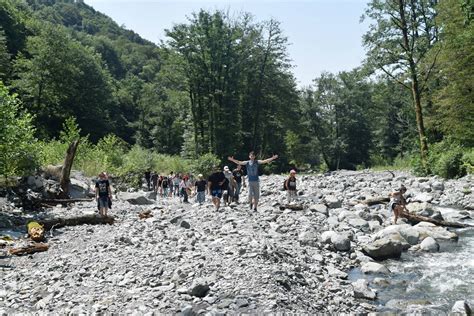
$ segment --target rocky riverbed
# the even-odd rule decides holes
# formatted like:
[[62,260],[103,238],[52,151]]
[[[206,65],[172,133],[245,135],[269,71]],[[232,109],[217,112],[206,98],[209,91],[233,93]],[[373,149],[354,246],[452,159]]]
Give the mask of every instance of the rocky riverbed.
[[[398,257],[423,253],[436,256],[444,242],[456,243],[459,238],[456,232],[424,222],[412,226],[403,219],[392,226],[389,210],[382,203],[369,206],[362,202],[375,197],[385,197],[403,183],[407,188],[411,211],[430,217],[462,222],[474,217],[474,180],[470,177],[447,181],[437,178],[420,178],[404,173],[340,171],[323,175],[299,176],[299,204],[304,205],[304,210],[293,210],[283,207],[286,203],[285,192],[281,191],[283,176],[264,176],[261,180],[262,200],[257,212],[251,211],[246,203],[229,205],[216,212],[208,201],[203,205],[182,203],[176,198],[156,199],[148,193],[118,193],[110,214],[117,219],[114,225],[86,225],[60,228],[47,232],[49,251],[20,257],[1,256],[6,249],[24,242],[20,240],[0,241],[0,314],[35,312],[79,313],[88,312],[130,313],[205,314],[249,313],[254,314],[283,312],[296,313],[363,313],[380,310],[375,282],[390,282],[390,268]],[[94,202],[77,203],[69,207],[57,207],[35,214],[23,212],[4,201],[0,218],[0,235],[19,236],[11,226],[26,218],[66,217],[93,213],[97,210]],[[473,302],[469,294],[459,296],[448,303],[449,307],[466,311]],[[383,305],[383,309],[399,312],[408,311],[414,303],[407,300],[395,305]],[[443,215],[436,206],[456,206],[455,211]],[[140,221],[137,214],[149,209],[154,216]],[[356,279],[348,276],[355,268],[361,270]]]

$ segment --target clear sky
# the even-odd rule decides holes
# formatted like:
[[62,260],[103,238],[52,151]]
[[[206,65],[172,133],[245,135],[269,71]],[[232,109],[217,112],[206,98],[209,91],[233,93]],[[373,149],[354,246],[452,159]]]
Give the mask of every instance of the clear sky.
[[109,16],[119,24],[136,32],[146,39],[156,43],[167,40],[164,31],[177,23],[185,23],[192,12],[197,12],[201,8],[209,10],[221,9],[231,13],[248,12],[252,13],[257,21],[267,20],[273,18],[281,22],[281,27],[290,44],[288,51],[294,67],[293,71],[299,86],[310,85],[312,81],[324,71],[335,72],[352,69],[360,65],[365,56],[365,52],[362,46],[362,35],[368,30],[368,24],[359,22],[368,1],[362,0],[246,0],[143,0],[136,1],[128,0],[84,0],[89,5]]

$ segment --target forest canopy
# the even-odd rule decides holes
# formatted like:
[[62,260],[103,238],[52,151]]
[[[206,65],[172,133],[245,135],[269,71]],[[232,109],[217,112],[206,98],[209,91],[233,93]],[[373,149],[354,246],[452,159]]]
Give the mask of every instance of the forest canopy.
[[[218,10],[212,11],[201,10],[191,15],[186,23],[177,24],[166,31],[167,41],[157,45],[118,25],[112,19],[80,1],[28,0],[0,0],[0,59],[1,127],[0,136],[3,155],[0,160],[3,175],[20,175],[42,165],[59,162],[68,134],[83,138],[83,166],[94,164],[91,173],[104,168],[121,170],[128,159],[137,159],[136,168],[158,167],[156,160],[166,157],[185,161],[223,160],[230,155],[245,159],[252,149],[261,157],[276,154],[281,157],[265,171],[354,169],[378,166],[412,168],[422,174],[434,173],[447,177],[458,177],[474,170],[474,24],[473,9],[460,0],[431,1],[373,0],[368,3],[364,17],[372,24],[362,40],[367,50],[366,58],[360,66],[349,71],[315,75],[312,86],[297,87],[288,52],[288,39],[278,20],[259,21],[249,13],[231,14]],[[175,163],[160,168],[191,168],[188,164]],[[15,142],[10,141],[16,126]]]

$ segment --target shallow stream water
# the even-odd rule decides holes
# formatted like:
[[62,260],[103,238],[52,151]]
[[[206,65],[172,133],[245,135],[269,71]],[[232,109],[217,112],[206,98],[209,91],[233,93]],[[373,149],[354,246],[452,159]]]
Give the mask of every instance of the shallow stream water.
[[[350,272],[350,280],[356,280],[362,278],[368,279],[370,288],[377,290],[377,300],[373,302],[377,307],[377,311],[395,311],[399,309],[410,312],[449,312],[456,301],[461,300],[467,300],[472,308],[474,304],[474,228],[453,230],[459,235],[459,240],[455,242],[440,242],[440,251],[436,253],[412,252],[404,252],[399,260],[387,260],[382,262],[391,272],[389,276],[377,275],[364,275],[359,269],[355,269]],[[389,282],[373,282],[375,278],[382,278]],[[447,208],[441,211],[449,212],[453,210]],[[474,220],[464,221],[473,224]]]

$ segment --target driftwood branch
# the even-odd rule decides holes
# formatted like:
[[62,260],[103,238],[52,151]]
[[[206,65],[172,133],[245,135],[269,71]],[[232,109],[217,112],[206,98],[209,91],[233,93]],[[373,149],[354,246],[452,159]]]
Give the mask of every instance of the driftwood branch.
[[62,198],[68,198],[70,179],[70,173],[75,156],[79,143],[79,139],[74,141],[69,145],[69,146],[67,150],[61,175],[60,183],[61,193],[59,197]]
[[296,205],[288,204],[286,205],[281,205],[280,208],[282,210],[286,209],[297,210],[303,210],[304,208],[304,206],[302,205]]
[[78,198],[74,199],[43,199],[38,201],[39,204],[51,205],[64,204],[62,205],[66,204],[78,202],[90,202],[94,199],[86,198]]
[[105,224],[113,224],[116,220],[110,216],[88,215],[83,216],[67,218],[60,218],[43,221],[42,223],[45,229],[46,230],[50,229],[54,226],[56,228],[67,226],[74,226],[86,224],[92,225]]
[[369,205],[370,206],[378,204],[384,204],[390,202],[390,198],[388,197],[377,197],[373,198],[365,200],[361,200],[358,202]]
[[443,220],[439,220],[428,217],[422,216],[404,211],[401,212],[401,217],[407,218],[410,223],[415,224],[419,223],[420,222],[427,222],[432,223],[438,226],[442,226],[456,228],[461,228],[474,227],[474,226],[467,224],[452,222],[448,222]]
[[12,255],[19,255],[30,254],[38,252],[43,252],[48,250],[49,246],[45,243],[35,243],[28,246],[17,248],[10,248],[8,252]]

